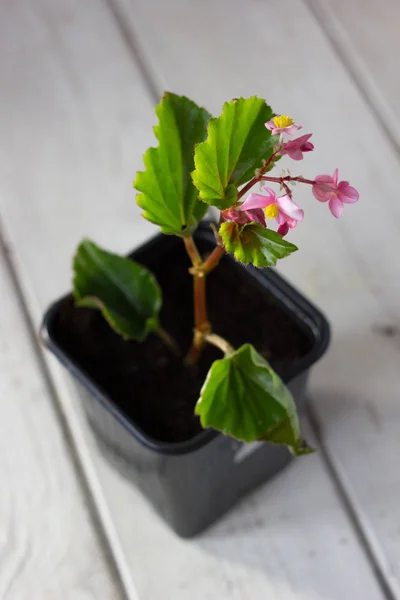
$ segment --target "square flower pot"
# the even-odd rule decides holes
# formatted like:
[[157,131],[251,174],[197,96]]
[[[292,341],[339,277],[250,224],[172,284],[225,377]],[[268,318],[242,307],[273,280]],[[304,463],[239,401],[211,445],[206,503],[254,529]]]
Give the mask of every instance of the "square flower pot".
[[[185,373],[174,366],[174,380],[158,380],[158,365],[162,372],[169,359],[156,344],[160,343],[150,339],[142,344],[124,341],[112,331],[97,311],[75,307],[70,294],[56,302],[45,313],[41,332],[44,342],[86,390],[83,406],[100,448],[109,461],[140,489],[157,511],[181,537],[190,537],[200,532],[229,510],[244,494],[270,479],[290,462],[292,457],[285,447],[259,442],[246,444],[211,430],[201,430],[198,420],[193,414],[193,405],[198,395],[203,374],[218,355],[211,349],[194,375],[192,388]],[[223,269],[217,268],[207,279],[211,320],[215,330],[236,346],[249,341],[268,358],[290,389],[301,415],[308,375],[312,366],[324,353],[329,343],[329,326],[323,315],[273,269],[245,267],[226,255]],[[164,302],[161,321],[185,345],[189,345],[192,332],[191,277],[188,272],[189,264],[182,241],[178,238],[160,234],[132,253],[130,257],[154,270],[163,290]],[[216,244],[208,222],[202,222],[195,234],[196,243],[203,254],[210,252]],[[230,301],[232,285],[235,289],[234,301]],[[152,357],[152,347],[157,348],[157,356]],[[173,398],[174,410],[167,405]]]

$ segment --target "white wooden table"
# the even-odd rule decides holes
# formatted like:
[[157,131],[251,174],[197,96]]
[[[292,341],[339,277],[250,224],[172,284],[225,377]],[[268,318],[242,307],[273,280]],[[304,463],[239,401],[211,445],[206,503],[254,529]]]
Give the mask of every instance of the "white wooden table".
[[[0,13],[0,374],[0,600],[117,599],[164,600],[400,600],[400,262],[397,255],[400,230],[399,171],[400,125],[400,82],[398,74],[400,3],[392,0],[58,0],[2,0]],[[71,254],[83,234],[108,247],[124,252],[153,234],[154,227],[140,219],[130,183],[152,138],[153,105],[164,88],[186,94],[216,113],[225,99],[258,93],[279,110],[294,115],[313,135],[317,150],[300,166],[306,176],[336,168],[360,190],[360,204],[347,208],[340,222],[333,220],[325,207],[304,196],[313,205],[294,237],[302,251],[282,264],[281,270],[326,312],[333,326],[332,348],[313,373],[307,423],[309,436],[319,448],[318,454],[299,460],[267,486],[254,493],[214,527],[194,541],[181,541],[156,517],[141,496],[100,458],[79,409],[79,392],[52,358],[42,353],[35,333],[46,305],[69,288]]]

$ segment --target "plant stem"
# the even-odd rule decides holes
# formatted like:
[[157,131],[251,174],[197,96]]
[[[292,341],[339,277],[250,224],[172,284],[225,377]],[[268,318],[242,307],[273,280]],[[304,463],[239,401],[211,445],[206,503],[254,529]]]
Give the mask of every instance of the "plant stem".
[[226,355],[232,354],[235,350],[232,345],[228,343],[225,339],[218,335],[214,333],[210,333],[205,335],[205,339],[208,343],[217,347]]
[[313,180],[306,179],[300,176],[294,177],[288,176],[277,178],[279,177],[270,177],[264,175],[268,167],[273,161],[276,155],[279,154],[280,148],[278,148],[259,171],[257,175],[252,179],[242,188],[238,194],[238,200],[242,198],[257,182],[262,181],[268,181],[283,184],[284,181],[295,181],[312,185],[316,182]]
[[186,250],[192,262],[193,266],[198,266],[202,263],[202,259],[200,254],[194,241],[193,237],[185,237],[183,238]]
[[206,277],[202,270],[204,264],[194,241],[192,237],[186,237],[184,240],[186,250],[190,258],[194,268],[190,271],[193,276],[194,322],[194,331],[192,345],[185,359],[185,364],[190,365],[195,364],[198,360],[205,343],[204,336],[212,330],[208,320],[206,300]]
[[193,284],[194,288],[194,305],[195,327],[198,331],[203,332],[209,331],[210,327],[208,319],[206,301],[206,278],[202,273],[201,275],[194,275],[194,280]]
[[155,332],[160,338],[172,351],[175,355],[180,357],[182,354],[180,349],[179,346],[175,340],[163,327],[159,326],[155,331]]
[[225,248],[221,245],[217,245],[208,257],[204,262],[201,269],[202,273],[205,275],[212,271],[218,264],[225,252]]
[[285,181],[294,181],[307,184],[314,185],[316,181],[312,180],[306,179],[301,176],[294,177],[288,176],[280,177],[276,177],[262,176],[260,179],[263,181],[268,181],[277,183],[284,184]]
[[193,296],[194,300],[194,309],[195,325],[192,344],[190,349],[185,359],[185,364],[192,365],[198,361],[205,344],[205,335],[211,332],[211,326],[208,320],[206,301],[206,276],[202,274],[194,274],[193,285],[194,292]]
[[275,157],[279,152],[280,148],[278,148],[270,157],[265,163],[256,176],[252,179],[239,191],[238,195],[237,200],[241,199],[256,183],[261,180],[268,167],[273,161]]
[[203,333],[210,331],[210,325],[208,321],[206,302],[206,284],[205,275],[203,272],[203,261],[195,243],[192,237],[184,238],[185,246],[194,268],[190,270],[193,276],[193,289],[194,305],[195,329]]

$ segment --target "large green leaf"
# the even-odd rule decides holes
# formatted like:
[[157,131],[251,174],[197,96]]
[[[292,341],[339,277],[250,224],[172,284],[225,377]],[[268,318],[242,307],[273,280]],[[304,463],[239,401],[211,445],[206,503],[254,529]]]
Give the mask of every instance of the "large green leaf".
[[153,274],[141,265],[131,260],[103,250],[89,240],[83,240],[77,250],[73,263],[74,273],[74,297],[78,305],[100,309],[103,315],[113,328],[126,339],[143,340],[150,331],[158,330],[158,316],[162,303],[162,295],[161,290]]
[[143,217],[160,226],[164,233],[181,235],[194,229],[197,223],[204,215],[208,206],[198,199],[198,192],[194,185],[190,174],[194,167],[194,145],[206,138],[206,125],[210,117],[209,113],[185,97],[166,92],[156,110],[159,121],[154,130],[159,143],[158,148],[149,148],[144,155],[145,172],[137,172],[134,186],[141,194],[137,194],[137,204],[144,209]]
[[206,141],[197,145],[195,151],[195,169],[192,175],[195,184],[199,191],[200,199],[221,209],[226,209],[237,202],[237,187],[252,178],[256,169],[262,166],[263,160],[270,157],[277,142],[277,138],[264,125],[273,115],[272,109],[260,98],[254,96],[246,99],[242,98],[225,103],[220,117],[210,120],[208,126],[208,135]]
[[251,263],[257,267],[261,267],[275,266],[278,259],[284,258],[298,249],[295,245],[284,240],[281,235],[271,230],[265,228],[258,223],[249,223],[241,225],[231,221],[221,224],[219,231],[227,252],[233,253],[237,260],[245,264]]
[[302,455],[312,451],[301,437],[298,418],[294,401],[290,392],[276,373],[264,359],[250,344],[245,344],[233,353],[220,360],[214,362],[208,374],[195,409],[196,414],[200,416],[202,426],[206,428],[211,427],[245,442],[260,440],[287,445],[293,454]]

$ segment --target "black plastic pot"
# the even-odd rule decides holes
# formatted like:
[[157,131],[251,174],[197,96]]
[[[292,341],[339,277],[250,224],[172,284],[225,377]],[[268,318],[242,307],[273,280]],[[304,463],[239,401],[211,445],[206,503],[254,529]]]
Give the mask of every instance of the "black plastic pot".
[[[45,315],[41,332],[44,343],[58,358],[89,393],[84,395],[84,408],[101,450],[121,472],[136,484],[149,499],[156,509],[177,533],[184,537],[191,537],[208,526],[232,507],[234,503],[246,493],[269,479],[291,461],[291,455],[284,447],[261,443],[245,444],[211,430],[203,431],[188,441],[176,443],[159,442],[147,435],[119,409],[114,399],[105,394],[97,383],[81,368],[76,359],[61,345],[57,329],[57,316],[66,297],[51,305]],[[309,351],[281,375],[293,393],[301,415],[306,383],[311,367],[323,354],[329,344],[329,325],[321,313],[272,269],[259,270],[234,263],[234,269],[241,269],[241,276],[250,277],[275,297],[297,325],[302,329],[309,339]],[[177,237],[158,235],[130,255],[139,262],[157,254],[162,262],[169,250],[182,242]],[[206,223],[202,223],[195,234],[195,238],[205,252],[215,246],[213,235]]]

